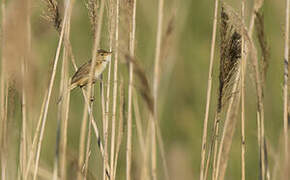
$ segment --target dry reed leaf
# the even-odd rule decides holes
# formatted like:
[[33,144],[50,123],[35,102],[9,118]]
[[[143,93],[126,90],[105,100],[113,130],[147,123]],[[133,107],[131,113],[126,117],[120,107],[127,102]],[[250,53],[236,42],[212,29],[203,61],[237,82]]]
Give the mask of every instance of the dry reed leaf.
[[269,64],[270,53],[268,44],[266,40],[266,37],[264,27],[264,17],[262,13],[260,12],[256,12],[256,16],[255,23],[256,31],[262,55],[262,59],[261,64],[262,68],[261,73],[262,80],[262,84],[266,83],[265,82],[266,77]]
[[167,57],[171,49],[171,44],[172,46],[171,42],[173,34],[175,30],[175,23],[176,13],[173,13],[169,20],[164,34],[162,38],[161,53],[161,61],[166,59],[166,55]]
[[145,101],[147,105],[147,106],[151,113],[155,112],[154,111],[154,102],[153,97],[149,84],[149,82],[145,73],[142,67],[137,63],[136,59],[128,54],[125,54],[125,59],[127,62],[128,63],[132,63],[134,67],[134,73],[138,79],[139,85],[138,89],[142,97]]

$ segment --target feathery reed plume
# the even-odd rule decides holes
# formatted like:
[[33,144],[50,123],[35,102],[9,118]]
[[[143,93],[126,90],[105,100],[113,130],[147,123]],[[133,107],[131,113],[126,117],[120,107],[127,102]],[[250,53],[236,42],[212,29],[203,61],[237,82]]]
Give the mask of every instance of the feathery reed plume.
[[95,29],[97,26],[97,1],[95,0],[87,0],[87,2],[85,4],[88,10],[88,15],[90,20],[91,28],[92,31],[94,36],[95,36],[96,29]]
[[231,21],[233,21],[229,15],[226,11],[224,6],[222,7],[221,16],[221,24],[220,31],[221,35],[220,54],[221,54],[220,61],[219,87],[218,102],[218,107],[217,111],[220,112],[225,102],[223,101],[230,96],[230,94],[226,94],[231,90],[231,86],[236,82],[233,82],[235,76],[237,72],[239,61],[241,57],[241,34],[237,28]]
[[221,37],[220,50],[220,67],[219,82],[218,101],[217,106],[214,123],[214,127],[212,141],[207,161],[210,161],[210,157],[213,149],[214,150],[213,161],[213,178],[216,178],[216,171],[218,167],[217,160],[217,150],[219,131],[219,126],[221,118],[221,114],[223,107],[227,102],[227,100],[231,98],[233,94],[232,91],[233,86],[238,82],[237,78],[239,61],[241,57],[241,38],[242,36],[240,31],[240,27],[234,22],[235,18],[232,14],[227,6],[223,5],[222,7],[221,16],[220,33]]
[[55,29],[59,32],[61,31],[62,21],[62,19],[60,13],[58,4],[56,0],[42,0],[46,5],[47,10],[45,12],[43,16],[48,22],[52,23]]
[[261,50],[262,58],[261,64],[262,68],[261,70],[262,84],[265,85],[265,81],[269,65],[269,61],[270,55],[269,46],[267,42],[265,33],[264,24],[264,15],[259,11],[260,12],[256,12],[256,17],[255,22],[256,32],[258,39],[259,45]]

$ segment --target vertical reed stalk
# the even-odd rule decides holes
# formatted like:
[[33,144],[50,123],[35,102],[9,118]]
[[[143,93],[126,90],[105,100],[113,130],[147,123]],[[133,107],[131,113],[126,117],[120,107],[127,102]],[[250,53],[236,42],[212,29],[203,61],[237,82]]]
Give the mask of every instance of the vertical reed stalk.
[[[116,118],[117,100],[117,94],[118,82],[117,84],[118,78],[118,67],[119,43],[119,0],[116,0],[116,4],[115,6],[116,10],[115,15],[115,48],[114,65],[113,90],[113,100],[112,111],[112,115],[111,140],[111,156],[110,158],[111,172],[114,172],[114,163],[115,145]],[[114,176],[113,175],[112,180],[114,180]]]
[[288,73],[289,53],[289,10],[290,0],[287,0],[286,2],[286,6],[285,31],[284,58],[284,73],[283,92],[283,98],[284,103],[283,107],[284,113],[283,112],[284,126],[284,160],[285,160],[284,164],[285,178],[287,178],[287,167],[289,167],[289,162],[288,155],[289,157],[288,142],[288,117],[289,114],[288,109],[288,100],[289,102],[288,95],[288,84],[287,86],[288,80]]
[[23,178],[26,167],[27,148],[27,141],[26,136],[27,138],[27,131],[26,133],[27,127],[27,106],[26,91],[25,87],[26,83],[26,61],[24,57],[21,65],[22,77],[22,84],[23,82],[22,89],[22,127],[20,147],[21,169],[20,167],[21,175],[22,179]]
[[[91,152],[91,135],[92,123],[93,115],[90,115],[90,119],[88,128],[87,141],[86,149],[86,153],[85,158],[86,156],[85,162],[84,169],[85,167],[84,172],[84,179],[86,180],[87,178],[87,174],[89,167],[89,160]],[[93,104],[89,105],[92,107],[93,107]],[[94,91],[94,89],[91,90]],[[91,93],[94,94],[94,92]],[[94,101],[90,102],[93,103],[93,102]]]
[[119,118],[118,132],[116,146],[116,150],[114,164],[114,169],[111,174],[112,174],[112,179],[115,179],[116,175],[116,172],[118,159],[120,148],[123,137],[123,122],[124,104],[125,98],[124,96],[123,83],[121,80],[119,88],[119,105]]
[[[106,159],[104,159],[104,163],[109,160],[108,151],[108,139],[109,131],[108,133],[109,123],[109,118],[110,92],[111,82],[110,84],[111,78],[111,58],[108,65],[108,66],[107,85],[105,101],[105,123],[104,140]],[[113,32],[114,26],[114,5],[112,1],[112,0],[109,1],[109,23],[110,21],[109,28],[109,46],[110,52],[112,52],[113,46],[113,40],[114,30]],[[103,171],[104,175],[103,177],[107,177],[105,175],[106,170],[106,166],[104,165]],[[104,180],[107,179],[105,178],[104,178]],[[111,155],[112,157],[112,154]],[[111,165],[112,167],[112,164]]]
[[208,76],[207,93],[206,109],[205,114],[203,129],[202,145],[201,150],[201,157],[200,176],[200,180],[202,180],[204,179],[205,157],[206,150],[207,134],[207,130],[209,114],[209,109],[211,97],[212,81],[213,62],[214,61],[215,47],[216,36],[217,22],[218,8],[218,4],[219,0],[215,0],[214,16],[213,23],[212,37],[211,48],[210,57],[209,72]]
[[163,0],[159,0],[158,7],[158,18],[156,42],[154,71],[153,84],[153,98],[154,106],[152,118],[151,118],[153,123],[151,127],[152,131],[152,146],[153,150],[152,155],[152,171],[153,178],[157,179],[156,164],[157,160],[156,159],[156,149],[157,148],[153,146],[156,146],[155,137],[156,135],[158,143],[160,151],[162,163],[163,165],[165,177],[166,180],[169,180],[169,174],[167,165],[166,160],[164,145],[159,124],[158,117],[158,87],[160,79],[160,75],[159,74],[160,70],[161,48],[162,37],[163,17],[163,12],[164,2]]
[[[245,48],[245,43],[244,34],[246,33],[242,33],[242,43],[241,56],[242,54],[241,61],[241,67],[240,65],[241,71],[241,88],[240,86],[241,92],[241,137],[242,135],[241,140],[241,167],[242,175],[241,179],[244,180],[245,180],[245,79],[245,71],[244,73],[245,65],[245,52],[244,54]],[[245,24],[245,20],[244,22],[245,16],[245,0],[242,0],[242,6],[241,4],[242,14],[242,20],[243,24]]]
[[26,167],[24,177],[23,179],[26,180],[28,177],[30,171],[31,163],[33,163],[32,161],[35,151],[35,150],[37,143],[38,136],[40,132],[41,124],[42,121],[41,121],[43,117],[45,104],[45,100],[47,97],[48,93],[47,89],[45,93],[43,100],[44,99],[40,110],[41,110],[38,120],[38,121],[34,135],[32,143],[29,154]]
[[[133,65],[131,61],[129,64],[129,75],[128,94],[128,110],[127,129],[127,140],[126,159],[126,180],[131,180],[131,174],[132,154],[132,98],[133,78]],[[130,56],[133,57],[134,57],[135,51],[135,41],[136,21],[136,0],[132,0],[132,5],[129,7],[132,7],[132,12],[130,32],[130,39],[129,46]]]
[[[102,82],[100,82],[100,89],[101,105],[102,116],[103,130],[103,137],[104,145],[104,149],[103,170],[103,180],[106,180],[106,169],[105,162],[109,162],[107,161],[108,159],[107,144],[106,140],[107,134],[107,126],[108,122],[106,118],[105,96],[105,92],[104,83]],[[101,79],[103,80],[103,75],[101,75]]]
[[6,1],[2,0],[1,7],[2,16],[1,20],[2,22],[1,31],[2,35],[1,40],[1,52],[2,50],[1,57],[1,75],[0,80],[1,85],[0,90],[1,92],[0,97],[0,101],[1,121],[1,125],[0,129],[1,131],[0,148],[1,168],[1,177],[2,179],[6,179],[6,170],[7,166],[6,153],[6,135],[7,121],[7,117],[5,112],[7,111],[7,105],[6,101],[7,95],[6,79],[5,70],[5,59],[3,51],[5,40],[4,41],[5,35],[6,13]]
[[[63,54],[63,83],[63,88],[62,95],[63,99],[61,113],[61,131],[60,152],[60,178],[65,180],[66,178],[66,157],[67,141],[67,137],[68,117],[69,110],[70,92],[69,88],[70,82],[68,72],[68,65],[69,49],[65,46],[64,45]],[[72,6],[69,10],[69,14],[68,19],[65,26],[65,30],[64,39],[69,39],[70,35],[70,26],[71,22]]]

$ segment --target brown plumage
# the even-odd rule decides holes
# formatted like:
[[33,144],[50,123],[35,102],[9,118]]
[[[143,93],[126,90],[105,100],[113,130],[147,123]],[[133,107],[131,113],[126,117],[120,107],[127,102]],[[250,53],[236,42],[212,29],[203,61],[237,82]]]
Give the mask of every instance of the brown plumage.
[[[73,76],[71,81],[70,90],[72,90],[77,87],[81,87],[86,86],[89,80],[89,77],[92,60],[89,61],[81,66]],[[93,78],[93,82],[94,84],[106,67],[107,63],[110,61],[110,57],[112,53],[113,52],[110,52],[100,49],[97,53],[94,71],[95,73]]]

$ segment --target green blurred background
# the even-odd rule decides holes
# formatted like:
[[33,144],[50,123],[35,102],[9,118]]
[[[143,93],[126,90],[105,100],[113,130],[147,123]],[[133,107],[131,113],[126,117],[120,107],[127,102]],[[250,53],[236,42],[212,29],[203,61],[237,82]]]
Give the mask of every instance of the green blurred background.
[[[173,32],[172,38],[169,42],[165,57],[161,63],[161,76],[158,107],[161,126],[170,171],[172,179],[199,179],[201,141],[205,108],[210,51],[214,5],[214,1],[180,0],[165,0],[164,15],[164,31],[167,27],[169,21],[174,15]],[[270,57],[265,89],[265,134],[269,151],[271,173],[274,167],[274,154],[279,156],[281,145],[281,134],[283,122],[283,103],[282,96],[284,33],[285,1],[266,1],[262,10],[264,14],[266,36],[270,49]],[[47,86],[50,72],[58,41],[58,35],[51,25],[46,22],[42,16],[46,8],[42,1],[32,1],[32,57],[35,63],[35,97],[31,103],[35,111],[39,111],[40,105],[44,95],[44,90]],[[158,1],[152,0],[143,1],[137,0],[136,49],[136,55],[151,82],[153,73],[156,38]],[[259,173],[259,155],[257,143],[256,106],[256,94],[253,76],[253,70],[249,68],[246,79],[246,179],[258,179]],[[79,66],[90,58],[92,46],[92,35],[86,7],[83,1],[76,1],[73,11],[71,30],[71,40],[73,52]],[[41,156],[41,165],[52,171],[55,150],[57,101],[60,75],[60,68],[57,70],[57,80],[53,90],[52,103],[50,107]],[[77,158],[80,126],[83,112],[83,99],[79,90],[74,90],[71,94],[71,103],[68,136],[68,153],[73,159]],[[226,179],[236,179],[241,177],[241,162],[240,158],[241,144],[240,121],[238,121],[229,161]],[[217,97],[219,66],[219,33],[217,33],[216,52],[214,63],[212,101],[210,108],[209,131],[212,127]],[[125,179],[125,144],[126,137],[124,136],[118,171],[120,179]],[[96,176],[101,175],[101,171],[93,171],[102,167],[95,160],[101,161],[98,149],[92,156],[90,171]],[[108,50],[107,16],[103,27],[101,47]],[[98,87],[95,92],[96,100],[96,117],[101,128],[99,94]],[[121,18],[120,37],[126,39],[128,28],[125,20]],[[135,137],[133,147],[135,161],[132,164],[137,163],[140,152],[139,145]],[[121,73],[126,83],[127,68],[125,63],[120,63]],[[239,12],[240,8],[239,1],[228,0],[227,2]],[[252,1],[247,1],[247,24],[249,24],[249,15],[252,10]],[[142,120],[145,125],[148,120],[144,104],[141,108],[143,113]],[[126,43],[122,42],[121,49],[126,49]],[[136,135],[136,127],[134,123],[132,132]],[[70,63],[70,75],[73,75],[73,68]],[[33,119],[37,120],[38,112],[35,116],[31,115]],[[157,169],[162,172],[161,162]],[[121,15],[126,12],[121,10]]]

